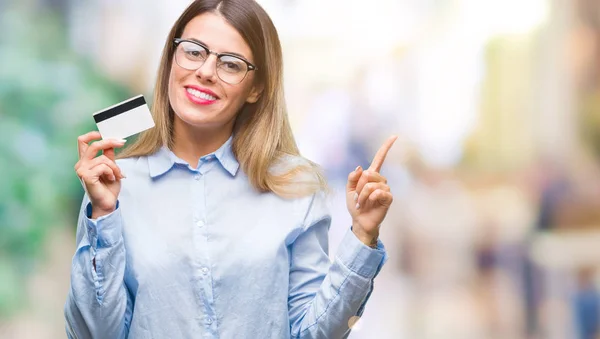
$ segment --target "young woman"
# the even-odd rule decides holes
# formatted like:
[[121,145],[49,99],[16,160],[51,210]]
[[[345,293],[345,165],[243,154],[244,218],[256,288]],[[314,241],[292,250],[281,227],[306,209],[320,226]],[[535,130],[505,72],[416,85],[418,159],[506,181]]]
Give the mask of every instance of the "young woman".
[[328,256],[328,229],[331,222],[325,199],[326,186],[317,166],[299,155],[289,124],[283,95],[281,46],[274,25],[259,4],[249,0],[200,0],[192,2],[173,26],[165,44],[158,73],[152,108],[156,127],[144,133],[115,159],[114,148],[124,147],[124,141],[102,140],[99,132],[90,132],[78,138],[80,160],[74,166],[86,189],[77,230],[77,249],[73,259],[70,290],[65,306],[66,328],[69,338],[337,338],[347,336],[352,319],[361,315],[386,254],[378,238],[379,228],[393,199],[390,190],[379,170],[395,138],[391,138],[381,147],[368,171],[359,167],[348,176],[347,205],[353,221],[332,262]]

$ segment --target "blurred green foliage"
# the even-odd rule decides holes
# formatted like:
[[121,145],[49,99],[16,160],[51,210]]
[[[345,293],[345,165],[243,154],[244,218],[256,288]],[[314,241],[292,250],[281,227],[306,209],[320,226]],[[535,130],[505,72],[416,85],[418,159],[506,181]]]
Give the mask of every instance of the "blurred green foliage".
[[77,160],[77,136],[95,128],[91,113],[122,100],[130,95],[127,89],[107,78],[88,61],[68,49],[68,33],[63,14],[48,8],[28,7],[28,2],[9,6],[5,3],[0,14],[0,68],[0,273],[0,318],[10,316],[25,300],[25,280],[41,259],[44,240],[50,232],[59,228],[69,228],[74,231],[81,198],[83,192],[72,168]]

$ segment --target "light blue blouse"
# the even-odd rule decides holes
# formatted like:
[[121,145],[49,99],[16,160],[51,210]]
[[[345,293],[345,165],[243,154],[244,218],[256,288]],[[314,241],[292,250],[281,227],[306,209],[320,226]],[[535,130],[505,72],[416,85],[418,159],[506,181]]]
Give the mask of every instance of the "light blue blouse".
[[150,156],[116,160],[126,177],[123,181],[117,209],[113,213],[93,220],[88,198],[84,197],[76,234],[77,248],[72,264],[70,291],[65,306],[66,330],[69,338],[339,338],[349,335],[348,319],[361,313],[373,287],[373,280],[384,263],[386,255],[382,243],[374,250],[360,242],[349,228],[333,260],[328,257],[328,231],[331,221],[325,195],[319,194],[297,199],[283,199],[272,193],[259,193],[253,189],[232,153],[231,138],[215,152],[201,158],[197,167],[193,168],[165,148]]

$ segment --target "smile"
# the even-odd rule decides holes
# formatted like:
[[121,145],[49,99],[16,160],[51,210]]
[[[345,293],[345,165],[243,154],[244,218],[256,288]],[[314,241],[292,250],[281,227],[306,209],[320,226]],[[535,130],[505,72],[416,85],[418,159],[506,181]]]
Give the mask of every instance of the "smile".
[[197,98],[199,98],[205,100],[213,101],[217,100],[217,98],[213,96],[203,92],[199,91],[195,89],[187,87],[186,90],[189,94]]

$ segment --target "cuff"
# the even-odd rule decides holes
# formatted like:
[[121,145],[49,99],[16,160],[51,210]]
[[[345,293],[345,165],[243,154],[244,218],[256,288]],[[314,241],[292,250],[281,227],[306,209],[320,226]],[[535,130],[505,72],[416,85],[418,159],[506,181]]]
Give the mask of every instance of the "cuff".
[[382,242],[378,239],[377,248],[375,249],[371,248],[360,241],[349,228],[339,246],[336,257],[347,267],[354,272],[366,278],[373,279],[387,259],[387,255]]
[[90,245],[94,248],[110,247],[117,243],[122,237],[122,225],[121,212],[119,206],[119,202],[117,202],[116,210],[111,213],[100,217],[96,219],[91,219],[92,209],[91,203],[88,203],[86,207],[86,218],[85,222],[87,230],[87,234]]

